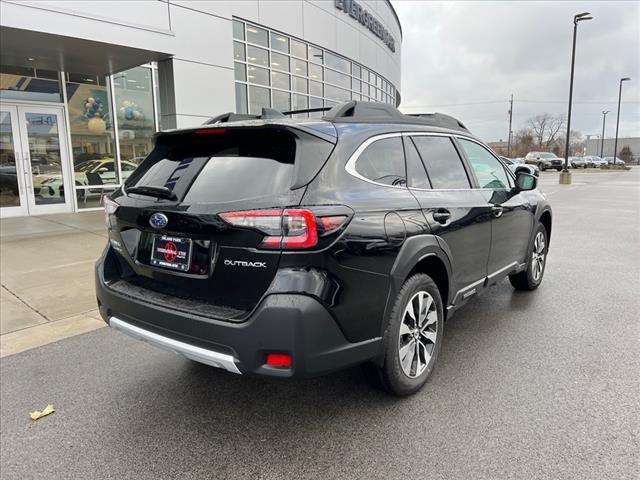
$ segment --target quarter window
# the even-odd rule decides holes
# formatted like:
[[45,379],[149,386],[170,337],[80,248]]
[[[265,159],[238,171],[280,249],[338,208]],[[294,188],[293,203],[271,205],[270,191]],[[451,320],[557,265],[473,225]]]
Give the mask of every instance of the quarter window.
[[361,154],[358,158],[355,165],[355,169],[358,174],[372,181],[387,185],[402,186],[406,185],[405,161],[402,140],[399,136],[385,139],[378,140],[369,145]]
[[438,136],[414,136],[412,138],[426,169],[433,188],[436,189],[466,189],[470,188],[469,180],[461,160],[450,138]]
[[508,188],[509,184],[508,177],[502,164],[482,146],[474,142],[463,139],[458,139],[476,176],[480,188],[499,189]]

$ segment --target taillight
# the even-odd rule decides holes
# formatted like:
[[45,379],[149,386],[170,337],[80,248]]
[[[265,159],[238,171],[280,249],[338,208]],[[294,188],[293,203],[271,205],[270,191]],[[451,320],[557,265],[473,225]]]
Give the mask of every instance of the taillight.
[[259,247],[266,249],[281,249],[288,250],[313,248],[317,245],[319,236],[334,232],[342,226],[347,218],[346,215],[316,217],[310,209],[266,209],[264,210],[257,210],[221,213],[220,217],[229,224],[240,227],[252,228],[266,234]]
[[111,224],[110,216],[116,213],[119,206],[119,204],[111,199],[107,196],[103,194],[102,199],[102,205],[104,209],[105,215],[105,221],[107,228],[111,229],[112,225]]

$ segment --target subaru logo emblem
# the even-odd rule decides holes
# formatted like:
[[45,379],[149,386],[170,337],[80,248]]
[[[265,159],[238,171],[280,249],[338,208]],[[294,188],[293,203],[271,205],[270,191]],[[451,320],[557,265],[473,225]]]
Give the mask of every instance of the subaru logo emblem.
[[168,223],[168,218],[165,214],[161,213],[153,213],[149,219],[149,223],[153,228],[160,229],[165,227]]

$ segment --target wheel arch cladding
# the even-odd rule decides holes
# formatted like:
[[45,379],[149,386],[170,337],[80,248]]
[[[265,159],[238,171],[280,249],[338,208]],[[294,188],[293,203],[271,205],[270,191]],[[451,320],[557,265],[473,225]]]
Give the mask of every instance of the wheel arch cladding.
[[408,279],[413,275],[419,273],[427,274],[435,283],[439,291],[445,311],[449,301],[448,302],[449,290],[449,274],[444,262],[435,254],[429,254],[422,258],[412,269],[407,276]]
[[445,251],[443,251],[436,237],[432,235],[420,235],[408,239],[401,248],[391,272],[392,281],[391,285],[393,289],[390,293],[390,300],[394,299],[397,292],[409,277],[417,273],[424,273],[430,276],[436,284],[440,292],[444,309],[449,303],[449,295],[451,291],[451,267],[449,259]]
[[547,244],[551,243],[550,242],[551,233],[552,225],[552,219],[551,214],[549,210],[545,210],[541,215],[539,220],[543,225],[545,227],[547,234]]

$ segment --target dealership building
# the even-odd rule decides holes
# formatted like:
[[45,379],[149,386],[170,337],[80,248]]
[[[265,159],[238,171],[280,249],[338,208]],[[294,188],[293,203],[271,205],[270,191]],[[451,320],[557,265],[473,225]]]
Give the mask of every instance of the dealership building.
[[[389,0],[247,0],[243,1],[163,0],[72,1],[66,0],[0,0],[0,217],[36,215],[98,209],[102,195],[116,189],[153,147],[153,135],[158,130],[196,126],[224,112],[259,113],[264,106],[286,111],[327,107],[349,99],[400,104],[401,24]],[[316,112],[295,115],[303,118],[322,115]]]

